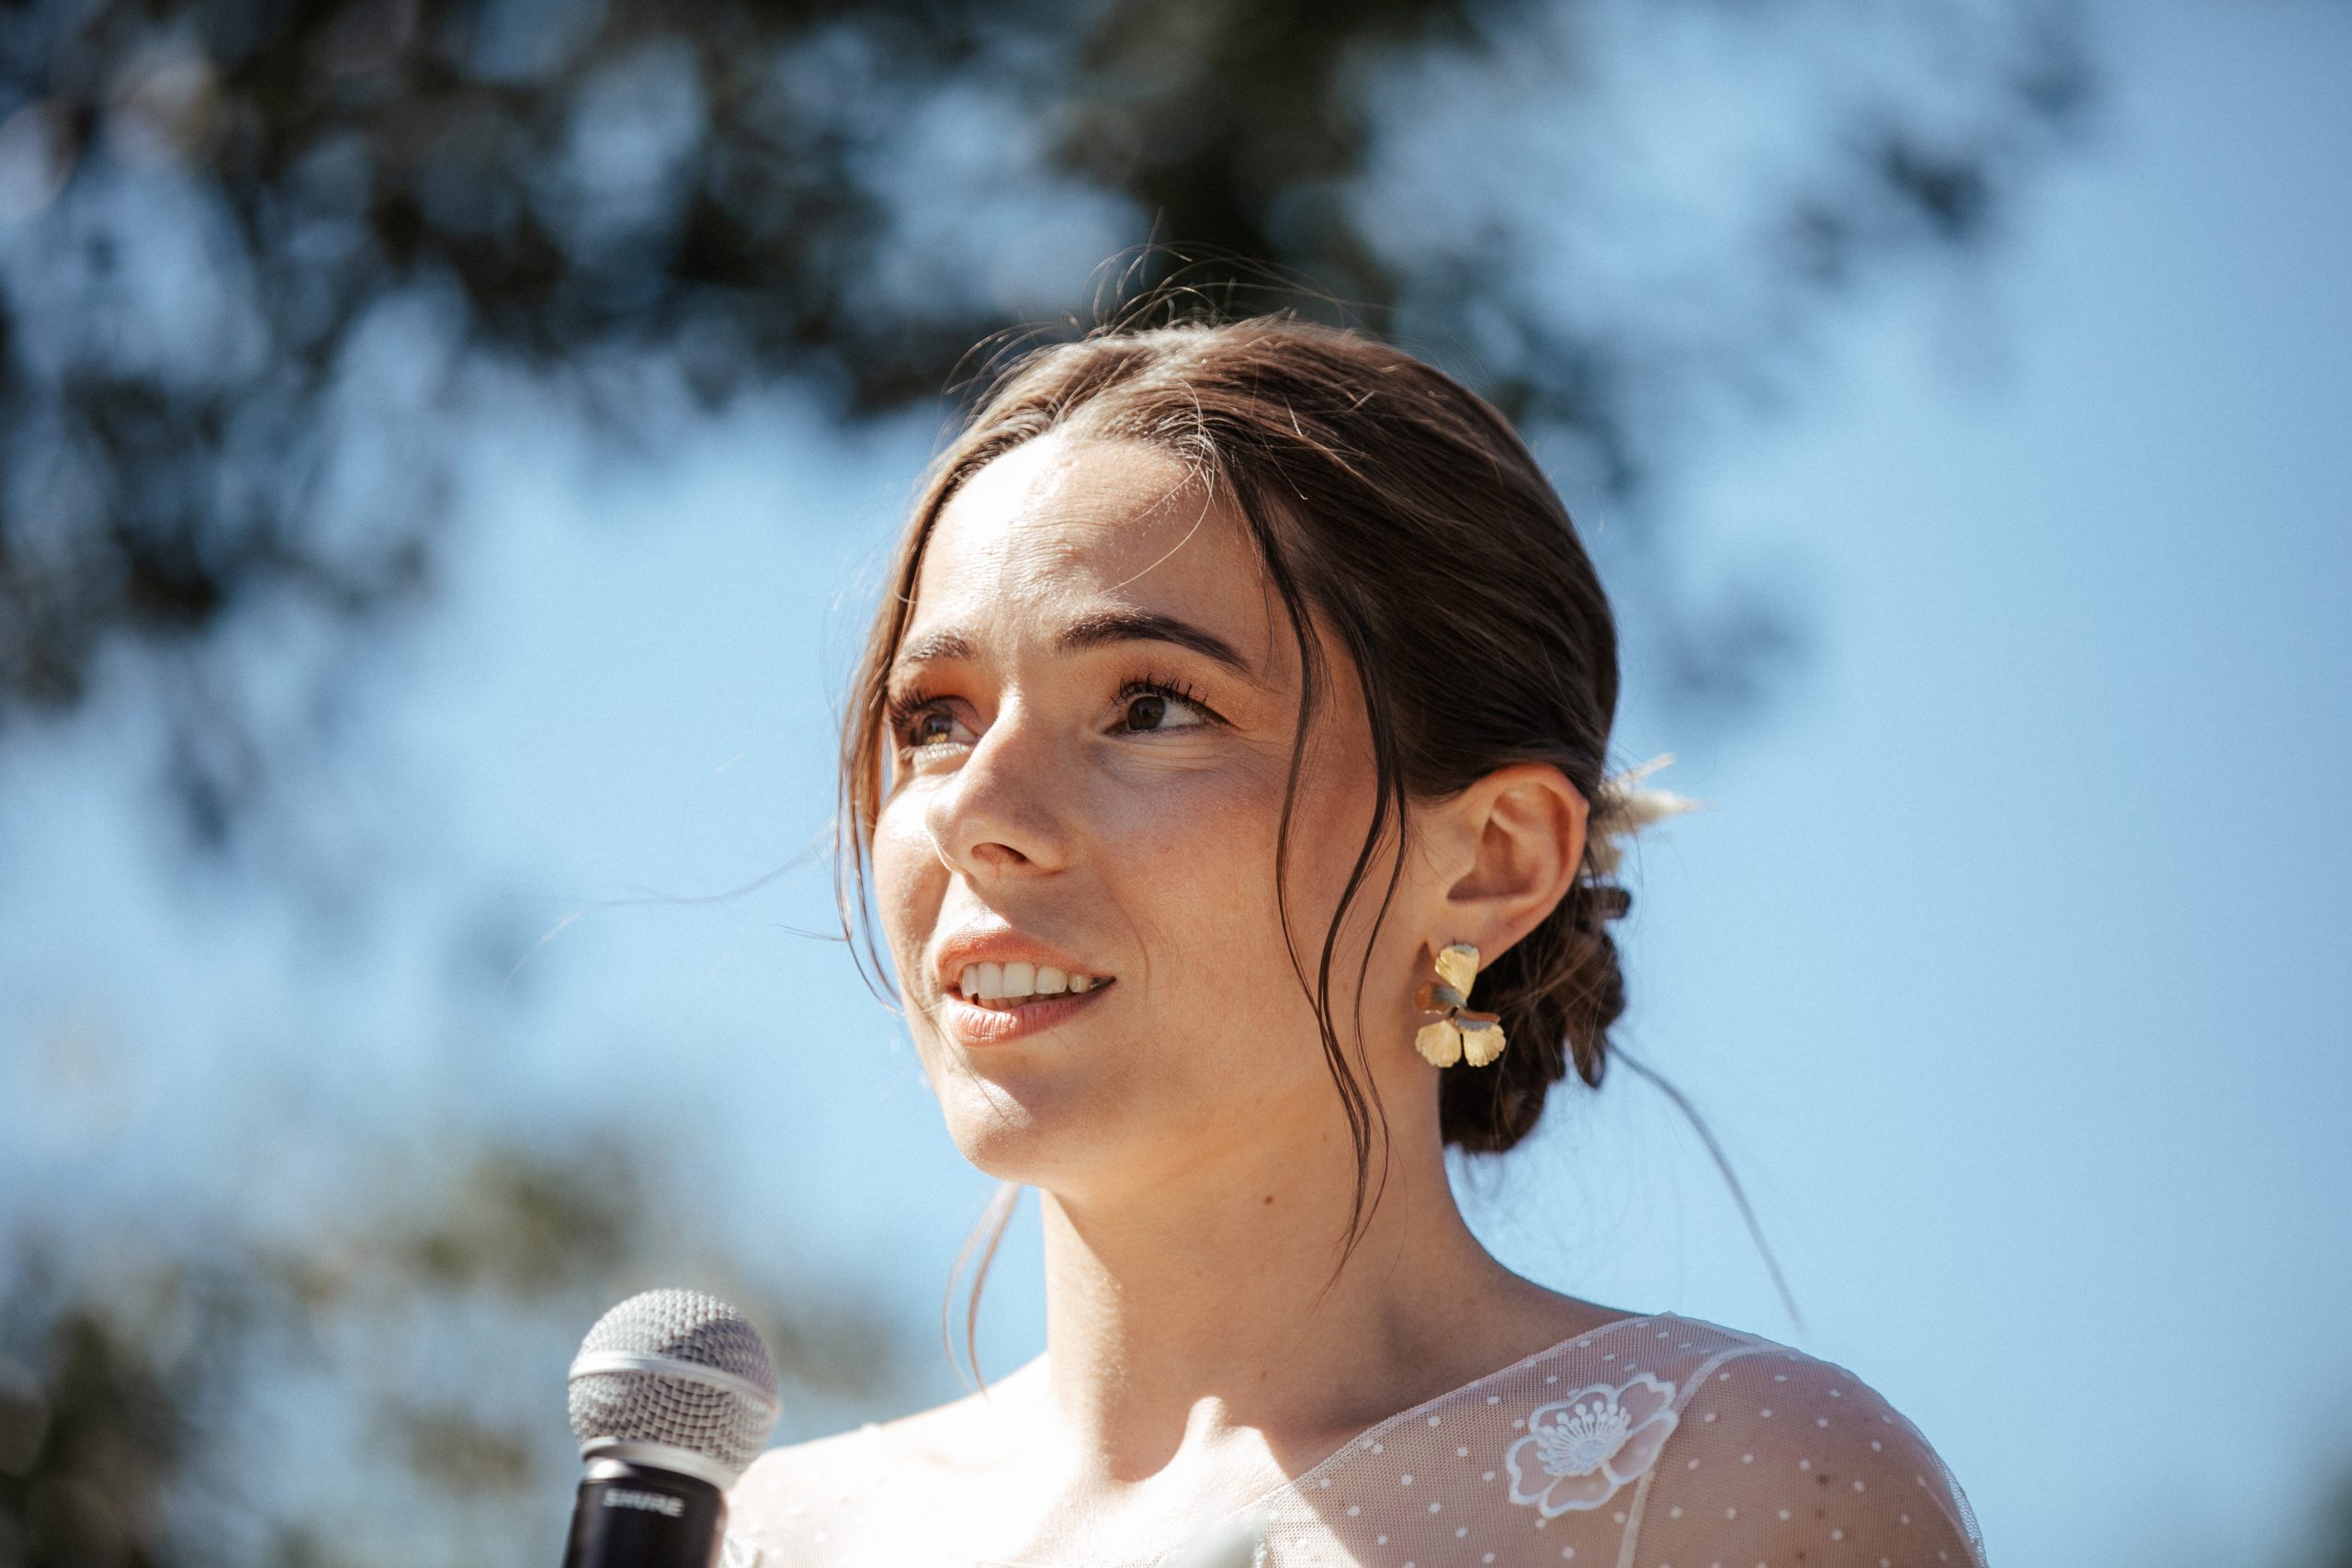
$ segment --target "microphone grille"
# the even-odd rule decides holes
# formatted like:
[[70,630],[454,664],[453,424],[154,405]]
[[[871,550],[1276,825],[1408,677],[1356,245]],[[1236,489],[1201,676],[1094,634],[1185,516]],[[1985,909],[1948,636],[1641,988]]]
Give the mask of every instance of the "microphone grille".
[[664,1289],[643,1292],[615,1306],[591,1328],[571,1371],[570,1422],[584,1450],[615,1444],[654,1444],[693,1452],[729,1474],[730,1483],[761,1452],[780,1413],[772,1362],[762,1338],[737,1311],[713,1297],[686,1290]]

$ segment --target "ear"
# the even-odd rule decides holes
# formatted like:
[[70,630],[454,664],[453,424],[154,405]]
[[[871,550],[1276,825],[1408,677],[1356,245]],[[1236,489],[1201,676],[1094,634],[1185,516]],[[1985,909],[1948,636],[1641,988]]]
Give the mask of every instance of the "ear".
[[1477,946],[1486,965],[1538,925],[1567,893],[1581,863],[1589,820],[1589,803],[1559,768],[1542,762],[1508,764],[1480,778],[1449,803],[1446,874],[1450,876],[1436,917],[1443,928],[1429,933],[1432,949],[1453,941]]

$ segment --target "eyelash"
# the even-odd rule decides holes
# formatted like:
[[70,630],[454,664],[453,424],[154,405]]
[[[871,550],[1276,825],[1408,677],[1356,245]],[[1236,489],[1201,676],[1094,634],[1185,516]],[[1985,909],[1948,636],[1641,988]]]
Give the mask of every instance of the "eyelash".
[[[1147,673],[1123,682],[1114,700],[1121,707],[1139,695],[1151,694],[1183,703],[1215,722],[1223,720],[1182,677]],[[898,751],[902,754],[914,750],[910,736],[911,725],[944,700],[926,687],[916,686],[887,698],[888,723]]]

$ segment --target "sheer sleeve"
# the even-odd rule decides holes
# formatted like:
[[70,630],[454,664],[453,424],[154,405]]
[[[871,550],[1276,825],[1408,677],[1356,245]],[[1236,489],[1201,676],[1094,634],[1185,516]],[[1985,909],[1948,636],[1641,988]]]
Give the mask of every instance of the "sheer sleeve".
[[1691,1392],[1672,1440],[1665,1446],[1640,1519],[1637,1562],[1721,1563],[1726,1568],[1803,1563],[1807,1568],[1986,1568],[1976,1520],[1956,1480],[1918,1430],[1873,1390],[1842,1369],[1783,1347],[1773,1346],[1723,1361]]

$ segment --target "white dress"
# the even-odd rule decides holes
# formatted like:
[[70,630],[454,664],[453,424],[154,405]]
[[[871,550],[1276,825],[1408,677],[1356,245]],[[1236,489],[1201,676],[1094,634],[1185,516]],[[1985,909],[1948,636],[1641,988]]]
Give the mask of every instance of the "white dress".
[[1149,1555],[1099,1555],[1076,1529],[1037,1537],[1035,1520],[990,1519],[984,1496],[939,1483],[935,1458],[900,1452],[879,1426],[762,1455],[730,1493],[729,1563],[757,1567],[1148,1568],[1253,1562],[1270,1568],[1432,1568],[1452,1564],[1595,1568],[1985,1568],[1978,1527],[1958,1483],[1912,1423],[1845,1370],[1756,1336],[1671,1314],[1616,1320],[1385,1419],[1305,1472],[1255,1496],[1210,1500],[1199,1532]]

